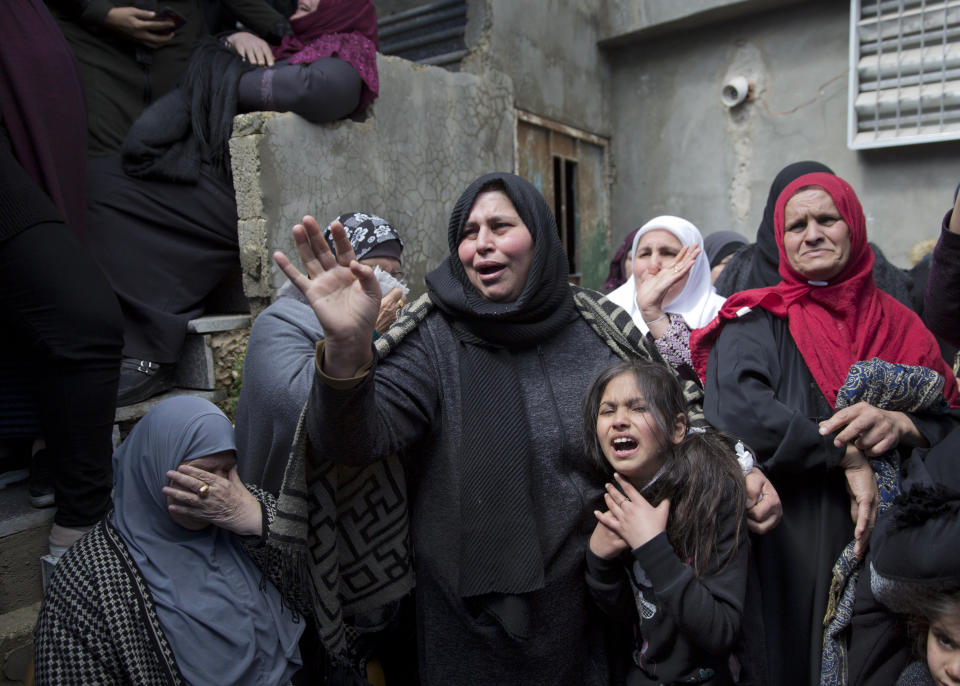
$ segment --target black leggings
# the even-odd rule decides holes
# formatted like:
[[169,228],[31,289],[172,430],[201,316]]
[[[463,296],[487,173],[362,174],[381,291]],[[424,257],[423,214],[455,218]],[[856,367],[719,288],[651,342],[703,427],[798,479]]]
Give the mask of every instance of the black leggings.
[[34,362],[38,370],[36,388],[44,437],[52,460],[57,511],[55,521],[62,526],[77,527],[93,524],[109,510],[112,481],[111,444],[122,342],[122,320],[116,299],[105,278],[74,234],[63,222],[46,222],[27,229],[0,243],[0,314],[5,322],[6,339],[11,333],[17,349]]

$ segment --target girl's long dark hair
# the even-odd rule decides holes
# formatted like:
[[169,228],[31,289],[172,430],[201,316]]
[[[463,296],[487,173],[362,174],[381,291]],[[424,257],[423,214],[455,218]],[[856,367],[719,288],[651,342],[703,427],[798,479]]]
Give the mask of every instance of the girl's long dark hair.
[[[742,542],[742,528],[746,495],[743,475],[729,438],[710,428],[703,432],[688,432],[679,444],[673,444],[669,437],[675,433],[675,417],[686,414],[686,404],[681,386],[672,371],[664,365],[643,361],[628,361],[615,364],[601,372],[588,389],[583,405],[584,434],[587,454],[592,463],[610,479],[614,471],[606,460],[596,429],[602,397],[609,382],[623,373],[632,374],[660,433],[661,448],[664,452],[664,470],[643,495],[654,506],[669,497],[670,507],[666,531],[668,539],[680,557],[689,563],[698,577],[711,568],[724,566],[734,557]],[[733,510],[737,526],[735,543],[723,560],[718,560],[717,529],[720,511]]]

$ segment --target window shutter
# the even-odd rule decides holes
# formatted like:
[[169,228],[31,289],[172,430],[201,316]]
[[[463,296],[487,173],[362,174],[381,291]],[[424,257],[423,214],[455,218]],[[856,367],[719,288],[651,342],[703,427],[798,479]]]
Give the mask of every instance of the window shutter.
[[848,122],[848,145],[852,150],[960,139],[960,0],[851,0],[850,79]]

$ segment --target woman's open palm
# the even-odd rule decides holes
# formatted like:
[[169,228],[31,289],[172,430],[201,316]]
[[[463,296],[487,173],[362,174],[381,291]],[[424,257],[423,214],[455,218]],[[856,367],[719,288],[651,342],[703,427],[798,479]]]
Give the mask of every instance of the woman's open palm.
[[[281,251],[274,253],[274,259],[293,284],[303,293],[323,328],[326,341],[326,361],[333,362],[333,368],[329,368],[325,361],[324,369],[333,376],[349,376],[369,360],[374,327],[380,309],[381,289],[372,269],[358,262],[342,225],[338,221],[330,225],[336,249],[335,257],[323,237],[321,229],[313,217],[305,216],[302,223],[293,227],[292,232],[306,275],[300,272]],[[352,370],[344,370],[355,363]]]

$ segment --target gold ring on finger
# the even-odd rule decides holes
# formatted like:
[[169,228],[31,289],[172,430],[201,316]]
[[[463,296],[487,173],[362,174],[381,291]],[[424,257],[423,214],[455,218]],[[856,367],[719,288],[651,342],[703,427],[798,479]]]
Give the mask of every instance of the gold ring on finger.
[[208,496],[210,488],[209,484],[204,483],[197,491],[197,495],[201,498],[205,498]]

